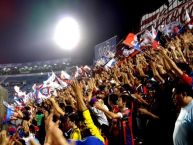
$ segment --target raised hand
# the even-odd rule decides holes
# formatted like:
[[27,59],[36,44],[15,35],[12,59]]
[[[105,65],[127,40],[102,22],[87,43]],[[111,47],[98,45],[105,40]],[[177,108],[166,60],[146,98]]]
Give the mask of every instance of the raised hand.
[[160,54],[165,55],[167,55],[167,53],[165,49],[161,49],[160,52]]
[[54,145],[52,144],[61,145],[68,145],[68,142],[67,144],[65,137],[64,139],[62,131],[58,128],[59,124],[59,122],[58,120],[55,124],[53,121],[53,112],[51,112],[51,114],[45,118],[45,122],[46,136],[45,143],[43,144],[50,145]]
[[121,75],[123,78],[124,79],[128,79],[128,77],[126,73],[121,73]]
[[96,108],[100,110],[103,110],[104,109],[101,103],[99,102],[97,102],[94,104],[95,108]]
[[75,94],[79,96],[80,95],[82,95],[82,88],[80,84],[79,85],[78,81],[73,81],[71,85],[73,90],[75,93]]
[[95,84],[93,79],[90,79],[88,82],[88,86],[90,90],[91,88],[91,93],[95,87]]
[[79,110],[80,111],[85,111],[87,108],[85,102],[83,100],[83,93],[81,92],[83,92],[82,88],[78,82],[77,81],[73,81],[71,85],[73,90],[74,90],[74,91],[76,95],[75,97],[76,97],[77,102]]

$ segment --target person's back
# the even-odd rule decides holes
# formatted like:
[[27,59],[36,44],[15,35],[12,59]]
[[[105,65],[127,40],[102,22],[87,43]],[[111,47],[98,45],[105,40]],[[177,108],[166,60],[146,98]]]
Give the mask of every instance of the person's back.
[[193,143],[193,137],[192,139],[193,131],[193,101],[190,101],[192,102],[188,104],[188,105],[183,108],[181,108],[181,110],[177,120],[176,119],[175,127],[174,131],[173,136],[174,145],[192,145]]
[[175,104],[181,107],[181,109],[178,117],[176,121],[174,130],[173,135],[173,141],[174,145],[192,145],[193,143],[193,137],[192,139],[193,131],[193,98],[192,100],[193,92],[192,87],[188,85],[184,84],[179,84],[175,87],[174,94],[175,97],[174,100]]

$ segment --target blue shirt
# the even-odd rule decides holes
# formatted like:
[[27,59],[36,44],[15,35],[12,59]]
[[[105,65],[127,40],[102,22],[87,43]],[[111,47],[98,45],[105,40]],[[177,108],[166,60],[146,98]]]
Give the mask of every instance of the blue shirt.
[[193,145],[193,99],[188,105],[183,108],[182,107],[179,115],[176,121],[174,130],[173,135],[173,139],[174,145]]

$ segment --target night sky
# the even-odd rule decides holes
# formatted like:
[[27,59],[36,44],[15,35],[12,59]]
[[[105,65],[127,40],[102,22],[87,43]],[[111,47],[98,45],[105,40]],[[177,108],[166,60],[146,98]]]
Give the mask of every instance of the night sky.
[[[140,19],[142,15],[153,11],[160,7],[162,4],[167,2],[167,0],[102,0],[0,0],[0,64],[7,63],[17,63],[62,58],[70,55],[74,63],[81,64],[91,64],[95,45],[106,40],[116,35],[118,36],[119,40],[125,37],[130,32],[137,32],[139,28]],[[80,25],[81,31],[82,32],[81,41],[79,45],[74,52],[70,54],[67,52],[60,50],[53,41],[52,39],[55,27],[59,19],[65,16],[71,16],[75,18]]]

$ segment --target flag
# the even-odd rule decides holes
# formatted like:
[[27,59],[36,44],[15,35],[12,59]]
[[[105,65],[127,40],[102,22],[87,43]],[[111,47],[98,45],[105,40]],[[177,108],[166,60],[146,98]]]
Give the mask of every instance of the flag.
[[[52,87],[48,86],[48,84],[43,84],[39,85],[38,86],[36,85],[34,89],[34,99],[36,103],[42,103],[43,100],[45,100],[51,96],[51,88]],[[50,86],[51,81],[49,84]]]
[[14,111],[8,108],[7,107],[6,118],[5,122],[11,121],[10,120],[13,115],[14,115]]
[[190,22],[191,20],[187,10],[185,12],[185,24]]
[[90,71],[91,69],[89,66],[85,65],[84,68],[84,70],[86,70]]
[[135,49],[140,51],[140,44],[139,43],[136,35],[132,33],[129,33],[126,38],[123,42],[123,44],[128,45],[126,46],[133,47]]
[[91,68],[88,66],[86,65],[82,68],[84,72],[85,77],[86,75],[87,77],[90,73],[91,72]]
[[152,44],[152,48],[155,49],[159,46],[159,42],[156,40],[158,32],[157,34],[157,32],[153,26],[152,27],[152,32],[151,30],[152,34],[152,38],[153,40]]
[[151,30],[152,34],[152,38],[155,39],[157,35],[157,33],[154,27],[152,25],[152,32]]
[[18,86],[14,86],[14,89],[17,94],[18,97],[21,98],[25,97],[26,96],[26,92],[22,92]]
[[155,40],[154,40],[152,44],[152,48],[155,49],[159,46],[159,42]]
[[50,87],[52,89],[60,89],[58,90],[65,88],[67,85],[67,83],[62,80],[58,77],[56,75],[53,71],[52,73],[47,80],[43,82],[43,86]]
[[153,37],[151,32],[149,30],[145,30],[142,36],[141,37],[142,40],[140,44],[142,45],[140,46],[146,46],[151,45],[153,41]]
[[48,78],[45,82],[44,80],[44,84],[49,84],[53,82],[54,82],[54,81],[56,77],[55,73],[53,71],[50,76],[50,74],[48,74]]
[[114,65],[115,67],[116,61],[113,57],[105,66],[105,69],[107,67],[108,68],[112,68]]
[[185,24],[189,27],[187,28],[192,29],[193,27],[193,19],[192,21],[189,15],[187,9],[185,12]]
[[74,74],[74,78],[76,78],[80,75],[79,74],[77,70]]
[[177,21],[174,21],[170,23],[171,24],[166,25],[164,30],[163,33],[168,36],[170,37],[177,34],[178,33],[179,33],[182,26],[182,24],[181,23]]
[[[14,100],[16,103],[20,103],[17,105],[22,106],[20,105],[24,105],[29,101],[28,94],[27,96],[26,92],[21,91],[19,87],[18,86],[14,86],[14,89],[17,94],[14,98]],[[16,102],[17,101],[19,102]]]
[[15,93],[16,91],[18,93],[20,90],[21,89],[17,86],[14,86]]
[[10,109],[14,111],[15,108],[13,108],[15,107],[9,104],[5,101],[3,99],[3,104],[5,107]]
[[43,98],[48,98],[50,95],[50,87],[45,87],[47,86],[40,88],[39,93],[40,93],[44,96],[46,96]]
[[133,46],[133,48],[139,51],[141,51],[140,46],[141,45],[137,42],[135,42]]
[[83,67],[80,67],[76,66],[75,69],[74,76],[73,74],[74,78],[75,78],[79,77],[83,75],[84,71],[82,68]]
[[188,28],[191,29],[193,29],[193,20],[191,20],[188,24]]
[[61,76],[60,76],[62,80],[69,79],[67,80],[71,79],[71,77],[66,71],[61,71]]
[[57,89],[61,89],[64,88],[68,86],[69,85],[58,77],[56,75],[56,80],[54,81],[60,85],[60,88]]
[[163,32],[165,28],[165,25],[159,25],[158,27],[158,31]]
[[131,33],[129,33],[126,38],[123,42],[123,44],[124,44],[130,47],[133,47],[134,42],[137,41],[137,38],[135,34]]

